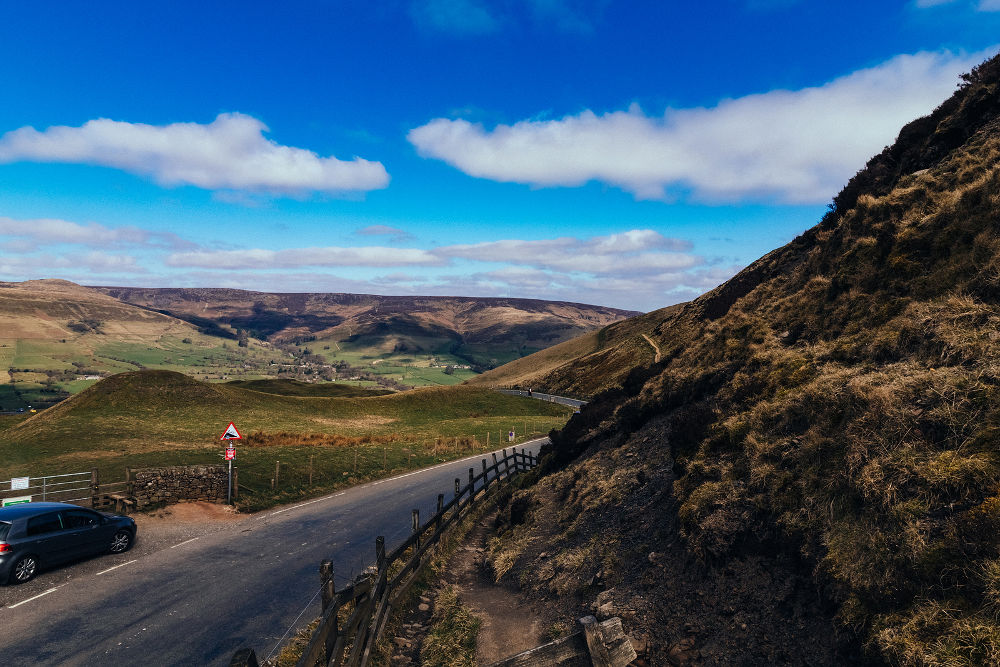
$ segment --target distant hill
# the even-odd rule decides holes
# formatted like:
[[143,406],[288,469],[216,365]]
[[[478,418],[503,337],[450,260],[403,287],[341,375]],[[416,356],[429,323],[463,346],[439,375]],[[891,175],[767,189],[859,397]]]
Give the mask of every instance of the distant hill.
[[375,356],[451,355],[480,367],[491,367],[567,340],[637,313],[630,311],[575,303],[503,298],[381,296],[337,293],[270,293],[228,289],[97,287],[93,288],[122,301],[180,318],[202,327],[214,324],[245,331],[257,338],[274,342],[333,344],[348,351]]
[[183,368],[199,374],[227,372],[241,367],[261,351],[257,349],[237,349],[236,341],[203,334],[188,322],[126,303],[91,289],[63,280],[36,280],[14,283],[0,281],[0,412],[28,407],[43,407],[91,384],[100,376],[154,365]]
[[545,478],[514,498],[490,555],[507,570],[525,595],[571,614],[584,607],[624,618],[628,631],[649,641],[651,664],[1000,665],[1000,169],[1000,55],[968,74],[957,92],[930,115],[904,126],[894,144],[875,157],[848,183],[819,224],[693,302],[656,314],[641,327],[662,351],[660,363],[634,365],[620,386],[602,392],[554,438]]

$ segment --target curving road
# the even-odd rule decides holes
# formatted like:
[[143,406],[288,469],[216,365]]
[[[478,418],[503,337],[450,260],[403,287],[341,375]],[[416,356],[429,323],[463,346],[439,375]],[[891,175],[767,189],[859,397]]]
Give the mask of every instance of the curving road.
[[[42,574],[28,585],[0,588],[1,657],[6,665],[158,665],[227,664],[236,649],[251,646],[261,660],[270,655],[288,630],[303,626],[320,613],[318,565],[323,558],[332,559],[338,588],[373,561],[375,536],[384,535],[388,551],[409,534],[411,509],[419,509],[424,520],[433,514],[439,492],[450,500],[456,476],[467,483],[469,466],[480,472],[483,454],[341,491],[331,495],[255,515],[144,554],[142,532],[135,550],[122,555],[101,557]],[[540,438],[522,446],[533,453],[548,439]]]

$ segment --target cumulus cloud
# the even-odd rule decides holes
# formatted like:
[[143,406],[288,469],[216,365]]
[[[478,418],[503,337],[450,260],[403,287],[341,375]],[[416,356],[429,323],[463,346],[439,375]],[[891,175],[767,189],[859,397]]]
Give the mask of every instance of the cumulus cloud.
[[368,247],[314,247],[277,250],[259,249],[210,251],[206,250],[171,254],[166,261],[167,266],[230,269],[260,269],[289,268],[310,266],[325,267],[357,266],[372,267],[421,266],[440,266],[446,261],[428,251],[412,248]]
[[383,165],[357,157],[350,161],[320,156],[309,150],[281,145],[263,136],[268,129],[260,120],[240,113],[223,113],[210,124],[176,123],[160,126],[100,119],[90,121],[79,127],[55,126],[42,131],[27,126],[0,136],[0,163],[24,161],[92,164],[111,167],[152,178],[163,186],[190,185],[210,190],[233,190],[285,195],[300,195],[312,192],[329,193],[372,190],[386,187],[390,179]]
[[550,270],[599,274],[612,274],[620,272],[643,273],[691,267],[702,262],[700,258],[685,252],[691,248],[690,242],[666,237],[652,230],[633,230],[623,233],[586,239],[568,237],[546,240],[503,240],[474,244],[446,246],[435,250],[438,255],[487,262],[499,262]]
[[57,219],[33,219],[19,220],[8,217],[0,216],[0,236],[13,237],[15,241],[7,243],[8,247],[24,252],[37,247],[60,244],[74,244],[98,247],[141,245],[181,250],[196,246],[173,233],[151,231],[132,226],[112,228],[96,223],[83,224]]
[[537,186],[579,186],[590,181],[600,181],[633,193],[638,199],[661,199],[684,194],[701,201],[773,200],[786,203],[821,203],[829,200],[870,156],[892,141],[902,124],[929,112],[955,89],[958,75],[982,60],[985,54],[961,55],[946,52],[899,55],[879,65],[843,76],[823,85],[795,90],[778,90],[723,101],[711,108],[668,109],[662,116],[649,116],[634,104],[626,110],[598,114],[589,110],[557,120],[527,120],[490,129],[463,119],[438,118],[409,132],[408,138],[422,156],[441,160],[474,177]]

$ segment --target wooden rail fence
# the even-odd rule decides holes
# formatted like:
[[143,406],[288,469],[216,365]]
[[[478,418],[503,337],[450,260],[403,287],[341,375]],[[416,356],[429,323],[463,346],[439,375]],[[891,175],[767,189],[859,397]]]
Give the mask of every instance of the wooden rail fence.
[[[445,504],[443,494],[438,495],[436,513],[421,525],[418,509],[411,512],[411,535],[391,552],[386,553],[384,536],[377,537],[375,543],[376,564],[340,591],[335,591],[332,561],[324,560],[320,565],[322,610],[320,622],[297,663],[297,667],[333,666],[362,667],[368,664],[373,650],[383,632],[391,610],[402,596],[448,528],[469,512],[470,507],[490,490],[537,465],[537,457],[522,450],[502,450],[502,458],[492,453],[492,466],[484,457],[479,474],[474,467],[468,469],[468,482],[463,486],[460,478],[454,479],[454,498]],[[234,654],[229,667],[259,667],[254,649],[244,648]]]

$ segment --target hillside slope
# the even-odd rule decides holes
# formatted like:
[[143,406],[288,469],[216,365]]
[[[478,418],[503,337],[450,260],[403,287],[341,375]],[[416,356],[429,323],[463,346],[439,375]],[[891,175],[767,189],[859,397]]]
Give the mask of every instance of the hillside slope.
[[277,342],[306,341],[328,341],[383,352],[419,352],[452,351],[486,365],[494,353],[503,361],[558,343],[632,315],[631,311],[572,303],[519,299],[456,297],[415,297],[322,293],[267,293],[228,289],[192,289],[101,287],[95,289],[121,300],[196,322],[215,322],[250,331],[252,336]]
[[632,369],[654,363],[656,356],[655,342],[646,339],[654,334],[659,324],[678,310],[681,306],[671,306],[641,315],[637,315],[508,363],[473,378],[467,383],[477,385],[531,387],[541,391],[562,395],[590,397],[602,391],[619,386]]
[[998,56],[978,67],[935,113],[905,126],[896,141],[848,183],[822,221],[793,242],[766,255],[720,287],[668,314],[651,333],[664,354],[660,363],[633,371],[619,388],[602,393],[555,437],[547,475],[534,490],[520,492],[511,502],[508,522],[493,551],[494,564],[517,562],[511,573],[531,595],[576,613],[582,607],[625,618],[630,631],[649,640],[655,664],[841,664],[864,661],[904,664],[1000,664],[1000,227],[1000,61]]
[[0,410],[13,410],[31,405],[41,407],[56,402],[94,382],[96,376],[139,368],[148,365],[197,366],[202,373],[243,367],[253,351],[245,348],[239,351],[225,348],[226,340],[202,334],[188,322],[126,303],[82,286],[64,280],[35,280],[20,282],[0,282]]

